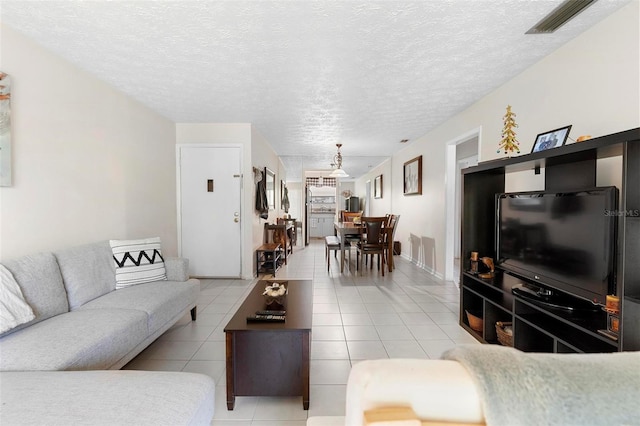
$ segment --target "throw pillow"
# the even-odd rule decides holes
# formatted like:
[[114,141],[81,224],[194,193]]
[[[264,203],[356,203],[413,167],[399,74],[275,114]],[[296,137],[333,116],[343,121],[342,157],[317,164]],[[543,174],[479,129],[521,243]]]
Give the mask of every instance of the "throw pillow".
[[0,265],[0,333],[3,333],[34,319],[35,315],[32,309],[25,300],[20,287],[16,281],[13,275],[4,265]]
[[120,289],[139,284],[167,279],[165,266],[161,251],[161,243],[159,237],[154,238],[135,240],[110,240],[116,271],[116,289]]

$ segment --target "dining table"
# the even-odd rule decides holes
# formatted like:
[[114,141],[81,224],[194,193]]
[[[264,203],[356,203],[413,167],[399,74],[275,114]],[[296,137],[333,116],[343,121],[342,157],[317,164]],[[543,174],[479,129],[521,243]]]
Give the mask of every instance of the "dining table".
[[[357,235],[361,236],[366,233],[366,229],[364,225],[360,223],[337,221],[334,222],[335,235],[340,237],[340,249],[341,255],[340,262],[340,267],[341,273],[344,273],[345,255],[345,251],[350,247],[345,247],[346,235]],[[390,273],[394,269],[394,265],[392,257],[393,255],[393,242],[391,238],[387,238],[389,247],[388,248],[388,252],[390,259],[387,260],[387,264]],[[387,232],[392,231],[392,228],[383,228],[383,232]]]
[[340,249],[341,255],[340,262],[340,268],[342,274],[344,272],[345,254],[345,240],[347,235],[361,235],[365,233],[365,229],[364,225],[358,223],[350,222],[334,221],[335,235],[340,237]]

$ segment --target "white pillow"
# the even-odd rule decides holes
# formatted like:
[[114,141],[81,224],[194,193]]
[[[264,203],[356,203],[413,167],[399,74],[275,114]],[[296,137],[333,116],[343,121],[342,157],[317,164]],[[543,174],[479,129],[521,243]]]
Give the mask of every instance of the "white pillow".
[[35,315],[32,309],[26,302],[20,287],[11,273],[4,265],[0,265],[0,333],[3,333],[23,324],[35,319]]
[[164,262],[161,252],[161,243],[159,237],[154,238],[135,240],[110,240],[116,271],[116,289],[126,288],[133,285],[162,280],[167,280]]

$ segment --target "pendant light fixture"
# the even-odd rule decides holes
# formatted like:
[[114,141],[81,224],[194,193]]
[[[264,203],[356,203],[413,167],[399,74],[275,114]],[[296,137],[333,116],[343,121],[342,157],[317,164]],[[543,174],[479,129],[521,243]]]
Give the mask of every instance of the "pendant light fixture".
[[337,145],[336,143],[337,149],[337,153],[334,157],[333,159],[333,163],[336,167],[333,171],[329,176],[334,177],[338,177],[342,178],[349,177],[349,176],[342,168],[342,155],[340,151],[342,144],[338,143]]

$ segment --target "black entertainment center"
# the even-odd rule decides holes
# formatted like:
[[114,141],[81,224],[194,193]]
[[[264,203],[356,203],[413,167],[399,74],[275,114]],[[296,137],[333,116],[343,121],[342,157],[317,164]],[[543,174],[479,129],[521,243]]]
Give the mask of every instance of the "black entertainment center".
[[[497,322],[512,323],[512,346],[525,351],[548,352],[609,352],[640,349],[640,127],[630,130],[582,142],[511,158],[491,161],[463,170],[463,202],[461,258],[461,297],[460,324],[482,343],[498,343]],[[542,167],[545,172],[545,189],[537,192],[505,193],[505,178],[508,173],[530,171],[537,174]],[[621,157],[620,186],[596,186],[599,160]],[[495,259],[496,270],[494,278],[482,278],[475,272],[471,273],[469,260],[472,252]],[[606,332],[608,317],[603,308],[607,294],[620,298],[619,333]],[[470,327],[467,311],[482,319],[481,326]]]

